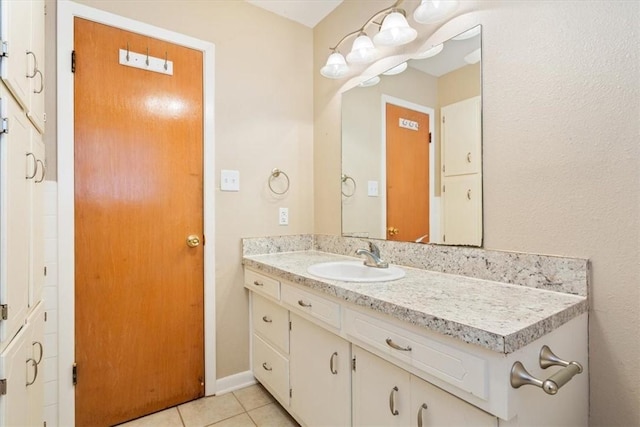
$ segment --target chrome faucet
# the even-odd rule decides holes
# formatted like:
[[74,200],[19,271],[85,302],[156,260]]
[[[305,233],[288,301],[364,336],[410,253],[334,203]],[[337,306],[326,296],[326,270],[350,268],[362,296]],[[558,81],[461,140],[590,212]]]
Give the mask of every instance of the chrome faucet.
[[359,249],[355,251],[356,255],[365,255],[366,258],[363,264],[370,267],[383,268],[388,268],[388,263],[384,261],[380,258],[380,252],[378,247],[373,243],[369,241],[369,250],[363,249]]

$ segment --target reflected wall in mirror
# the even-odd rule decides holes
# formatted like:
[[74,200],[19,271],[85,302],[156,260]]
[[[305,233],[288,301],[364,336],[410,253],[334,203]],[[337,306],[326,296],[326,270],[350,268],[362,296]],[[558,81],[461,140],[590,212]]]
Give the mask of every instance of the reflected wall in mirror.
[[482,246],[481,85],[481,27],[477,26],[425,52],[419,52],[410,60],[342,94],[342,235],[347,236],[413,242]]

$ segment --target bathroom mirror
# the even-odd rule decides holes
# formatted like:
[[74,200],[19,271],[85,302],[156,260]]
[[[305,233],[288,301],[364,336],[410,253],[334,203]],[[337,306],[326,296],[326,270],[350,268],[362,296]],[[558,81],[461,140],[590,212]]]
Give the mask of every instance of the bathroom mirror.
[[481,246],[482,242],[481,83],[481,27],[477,26],[439,45],[415,54],[410,60],[342,94],[342,235],[347,236],[424,243]]

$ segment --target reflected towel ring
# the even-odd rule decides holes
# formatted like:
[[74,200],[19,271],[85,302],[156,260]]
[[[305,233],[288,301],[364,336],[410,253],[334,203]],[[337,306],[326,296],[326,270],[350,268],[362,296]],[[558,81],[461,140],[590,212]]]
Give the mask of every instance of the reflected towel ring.
[[344,190],[341,190],[343,196],[348,197],[352,197],[355,193],[357,185],[356,184],[355,180],[351,177],[345,174],[341,174],[341,181],[344,185],[349,179],[353,184],[353,191],[349,194],[345,193]]
[[[281,195],[286,194],[290,187],[290,180],[287,174],[283,171],[277,168],[274,168],[271,172],[271,174],[268,180],[268,184],[269,188],[273,193],[277,195]],[[281,174],[285,177],[286,181],[286,188],[281,192],[276,191],[272,186],[272,181],[274,178],[278,178]]]

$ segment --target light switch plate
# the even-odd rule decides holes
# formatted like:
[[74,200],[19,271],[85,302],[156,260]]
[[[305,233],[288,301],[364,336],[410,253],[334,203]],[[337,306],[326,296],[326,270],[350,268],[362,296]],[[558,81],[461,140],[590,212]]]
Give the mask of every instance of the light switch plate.
[[235,170],[221,170],[221,176],[220,187],[221,191],[239,191],[240,186],[239,179],[239,171]]
[[375,197],[379,196],[379,194],[378,181],[368,181],[368,188],[367,195],[371,197]]

